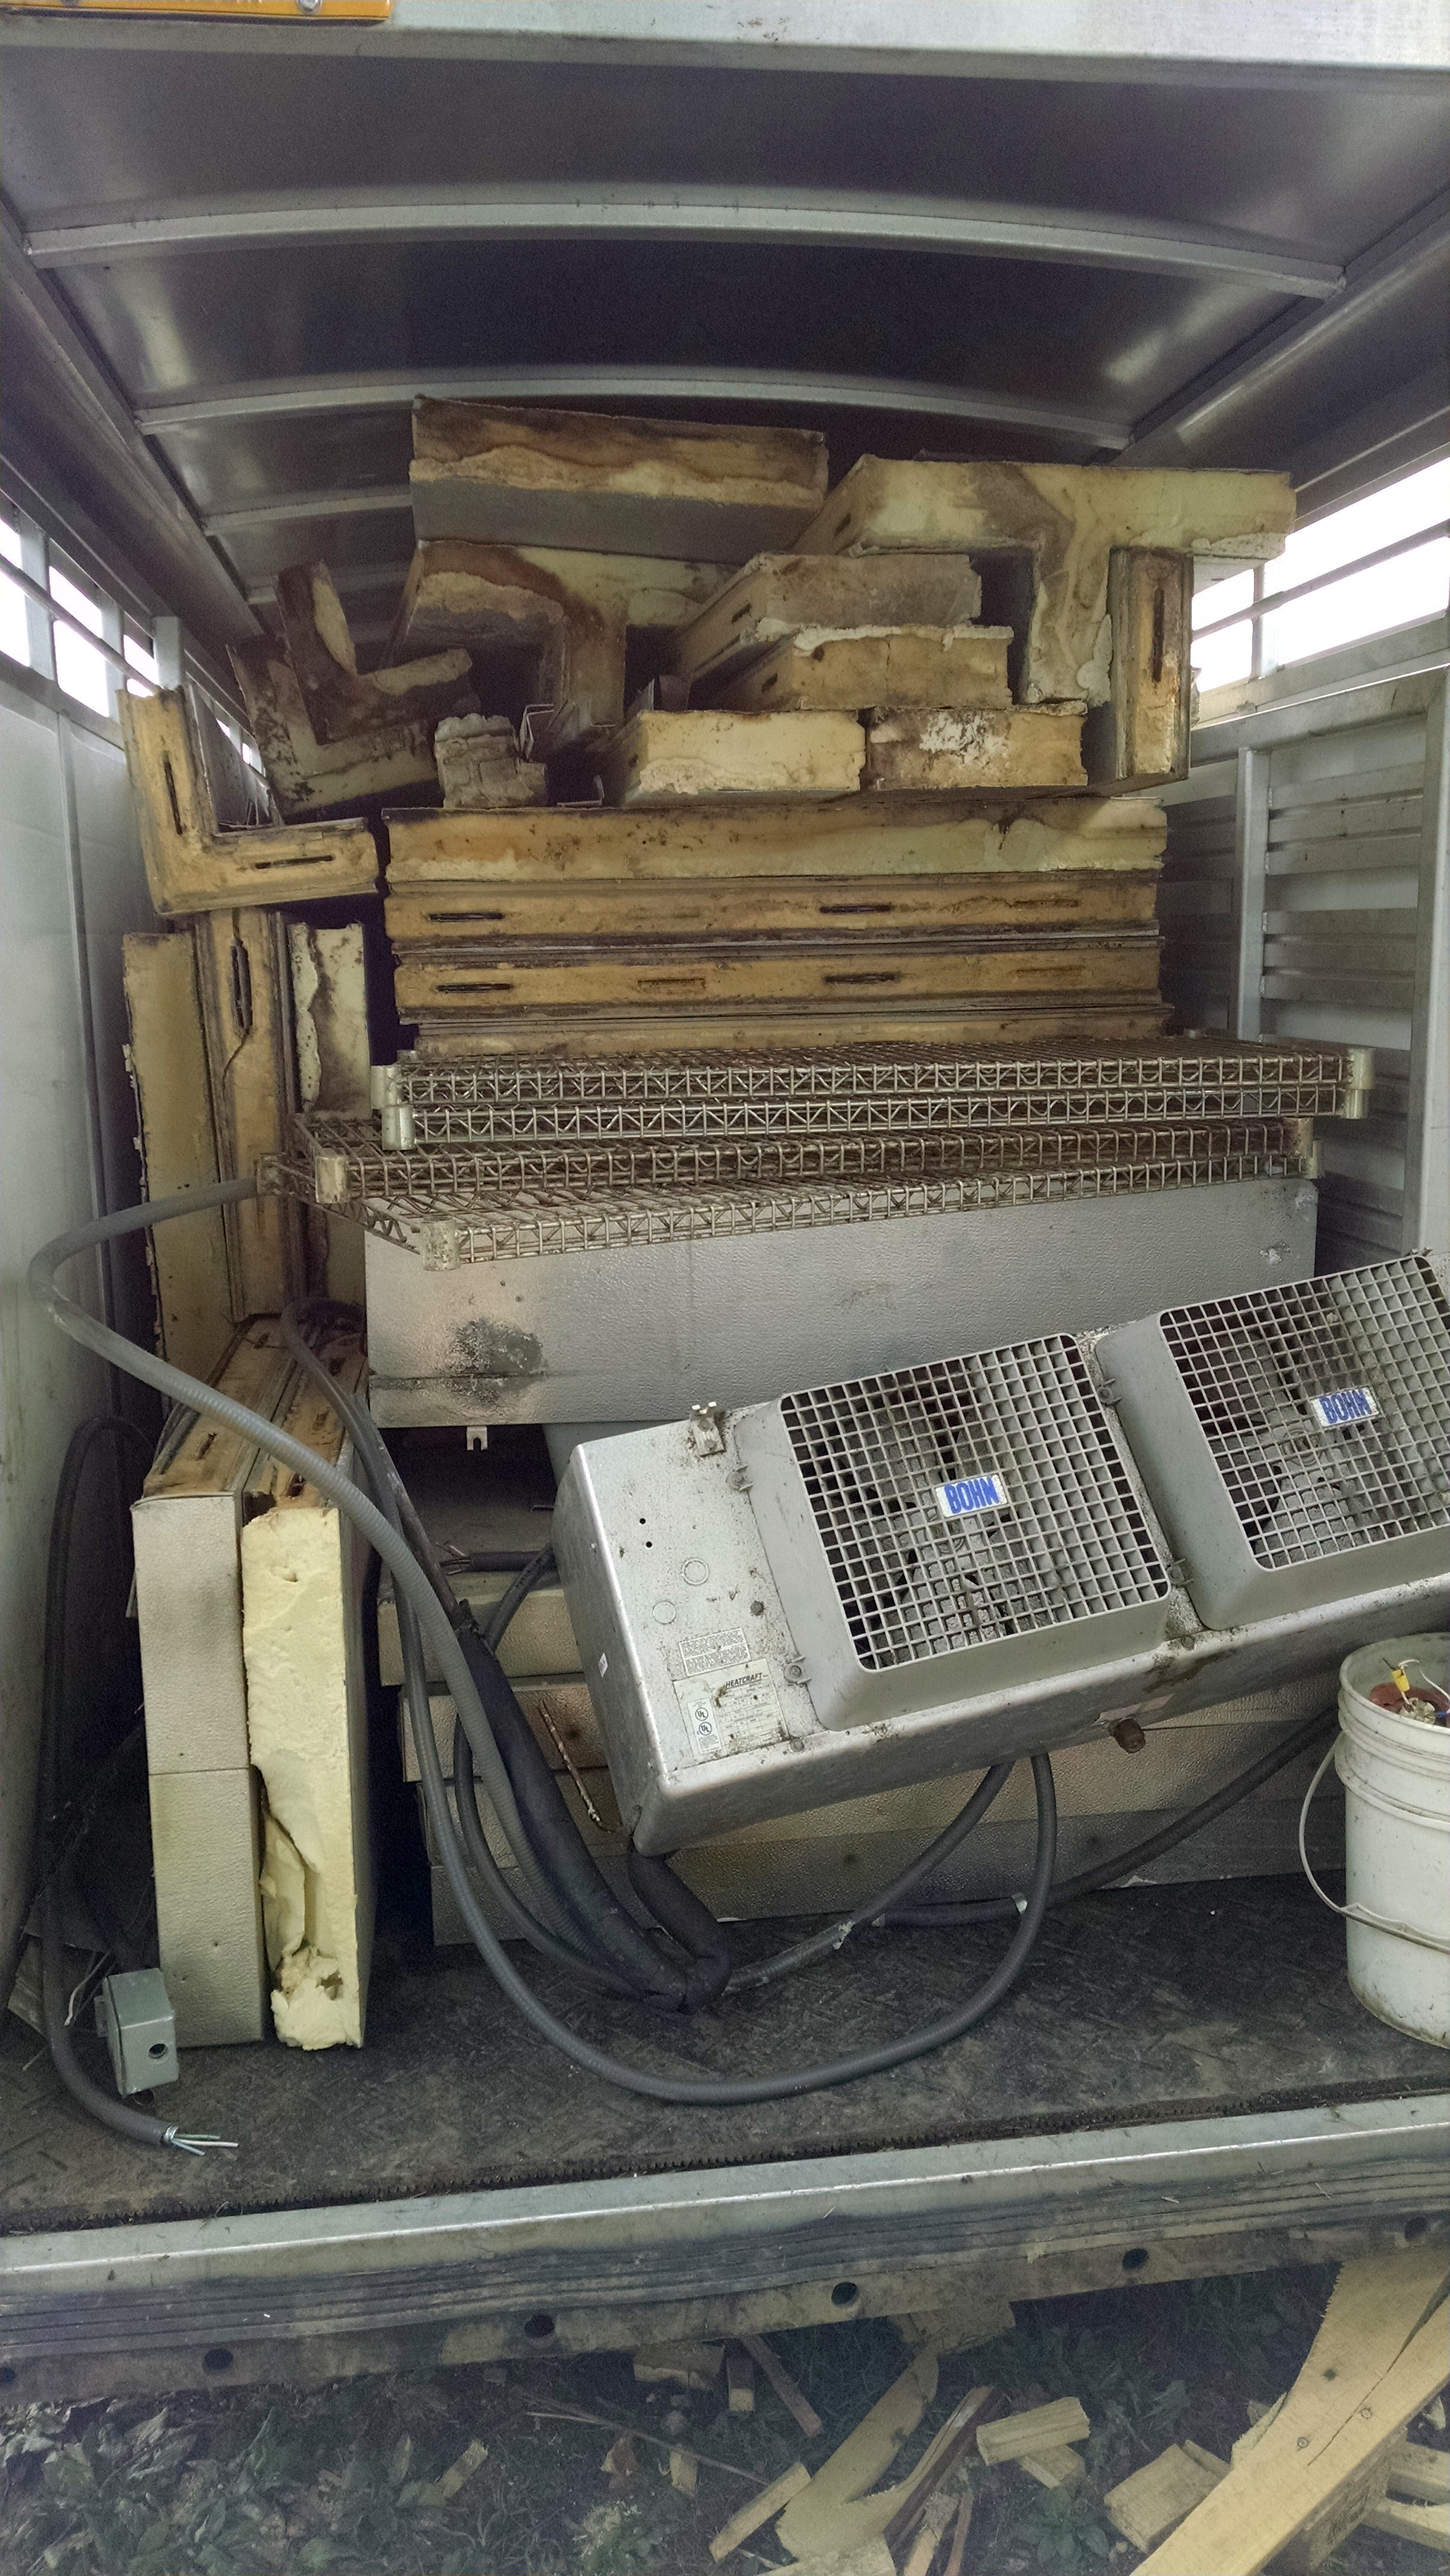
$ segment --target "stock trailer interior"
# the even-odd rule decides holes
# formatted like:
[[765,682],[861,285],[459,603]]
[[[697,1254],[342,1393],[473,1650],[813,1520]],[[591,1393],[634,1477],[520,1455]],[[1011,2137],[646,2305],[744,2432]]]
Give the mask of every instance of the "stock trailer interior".
[[[1435,1424],[1450,1247],[1447,612],[1274,659],[1269,622],[1345,572],[1271,573],[1283,542],[1445,459],[1450,52],[1435,8],[979,0],[979,6],[365,0],[201,9],[7,6],[2,11],[0,502],[11,638],[0,664],[4,1467],[0,2183],[4,2385],[35,2397],[595,2349],[1327,2258],[1445,2223],[1445,2052],[1364,2008],[1298,1858],[1299,1817],[1350,1648],[1445,1626],[1445,1476],[1406,1433],[1369,1506],[1322,1444]],[[46,1709],[109,1893],[155,1889],[181,2072],[128,2137],[87,2115],[38,2039]],[[486,1798],[482,1861],[457,1818],[498,1662],[414,1603],[377,1433],[458,1592],[495,1639],[552,1800],[613,1908],[590,1979],[503,1942],[536,1884]],[[1375,1357],[1296,1396],[1297,1538],[1243,1552],[1280,1505],[1210,1541],[1227,1441],[1222,1351],[1263,1312],[1309,1367],[1333,1330]],[[201,1214],[81,1245],[63,1338],[32,1257],[108,1212],[210,1185]],[[88,2000],[70,2048],[105,2087],[87,1962],[144,1963],[92,1894],[62,1927]],[[988,1821],[942,1856],[930,1906],[880,1905],[986,1771],[1016,1764]],[[60,1649],[51,1523],[71,1436],[97,1410],[126,1420],[73,1491]],[[109,1333],[250,1406],[230,1428],[132,1376]],[[1190,595],[1198,627],[1242,625],[1245,669],[1189,700]],[[326,1556],[331,1647],[267,1649]],[[338,1522],[339,1475],[373,1476],[387,1564]],[[531,2022],[469,1939],[483,1870],[487,1937],[542,2001]],[[1309,1829],[1321,1873],[1343,1865],[1332,1770]],[[1037,1890],[1051,1753],[1061,1902]],[[344,1772],[316,1805],[308,1748],[330,1726]],[[493,423],[523,420],[529,472],[490,463]],[[672,1962],[647,2001],[599,1957]],[[1359,567],[1445,539],[1421,518]],[[304,1298],[311,1378],[275,1318]],[[236,2146],[158,2153],[147,2123]],[[258,1411],[319,1465],[257,1447]],[[1208,1432],[1188,1459],[1174,1367]],[[1253,1793],[1181,1822],[1257,1761]],[[969,1416],[1000,1448],[941,1446]]]

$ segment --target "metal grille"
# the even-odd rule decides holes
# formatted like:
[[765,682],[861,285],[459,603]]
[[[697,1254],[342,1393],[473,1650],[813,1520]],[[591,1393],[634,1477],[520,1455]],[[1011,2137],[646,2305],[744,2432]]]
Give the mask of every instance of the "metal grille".
[[832,1132],[893,1132],[951,1126],[1118,1124],[1169,1118],[1342,1115],[1351,1083],[1349,1063],[1340,1050],[1244,1045],[1047,1057],[880,1047],[748,1055],[699,1052],[672,1057],[583,1059],[494,1057],[453,1064],[404,1057],[399,1066],[400,1094],[413,1108],[419,1143],[546,1139],[611,1141]]
[[[1163,1315],[1164,1333],[1254,1559],[1263,1568],[1280,1568],[1449,1524],[1450,1310],[1428,1260],[1415,1256]],[[1377,1408],[1373,1417],[1323,1429],[1309,1409],[1310,1399],[1367,1387]]]
[[[1166,1599],[1171,1587],[1078,1350],[1068,1341],[1052,1339],[785,1397],[782,1413],[860,1664],[877,1671],[974,1645]],[[948,1520],[937,1501],[940,1487],[973,1478],[999,1479],[1005,1502]]]

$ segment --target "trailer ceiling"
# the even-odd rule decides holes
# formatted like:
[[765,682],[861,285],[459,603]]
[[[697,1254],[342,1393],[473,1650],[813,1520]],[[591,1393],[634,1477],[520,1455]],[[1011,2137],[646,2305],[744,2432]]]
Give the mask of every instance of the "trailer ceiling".
[[1450,253],[1445,177],[1450,28],[1435,5],[1143,7],[1140,0],[981,0],[948,9],[888,0],[787,0],[761,15],[684,0],[399,0],[383,26],[6,17],[3,123],[6,446],[23,476],[59,478],[215,648],[250,626],[280,565],[317,553],[333,562],[364,632],[382,623],[410,553],[408,401],[424,389],[724,418],[786,418],[824,431],[837,475],[863,450],[1288,467],[1319,505],[1445,443],[1445,387],[1426,367],[1442,342]]

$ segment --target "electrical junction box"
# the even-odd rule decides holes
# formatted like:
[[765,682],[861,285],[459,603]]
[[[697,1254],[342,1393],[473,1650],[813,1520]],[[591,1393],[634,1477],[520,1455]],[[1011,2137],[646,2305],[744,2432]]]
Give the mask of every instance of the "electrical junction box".
[[113,1973],[105,1978],[96,1999],[96,2026],[107,2042],[118,2093],[127,2095],[179,2080],[174,2015],[160,1968]]
[[1369,1590],[1444,1572],[1450,1545],[1450,1310],[1443,1279],[1428,1254],[1416,1255],[1161,1314],[1104,1332],[1094,1352],[1155,1505],[1183,1560],[1185,1584],[1202,1620],[1222,1629],[1341,1598],[1349,1587]]

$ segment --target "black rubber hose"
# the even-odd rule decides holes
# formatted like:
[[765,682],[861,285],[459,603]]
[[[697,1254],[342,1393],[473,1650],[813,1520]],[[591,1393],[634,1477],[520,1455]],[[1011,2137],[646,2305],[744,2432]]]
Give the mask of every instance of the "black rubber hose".
[[1015,1765],[1009,1761],[990,1766],[968,1801],[941,1834],[884,1889],[840,1921],[781,1952],[738,1971],[733,1982],[737,1990],[772,1983],[785,1974],[841,1948],[852,1933],[864,1923],[876,1924],[887,1918],[903,1919],[893,1911],[902,1899],[942,1864],[975,1828],[1007,1782]]
[[53,1512],[47,1570],[42,1676],[39,1847],[43,2018],[48,2049],[60,2083],[83,2111],[117,2134],[139,2144],[201,2152],[204,2146],[232,2142],[187,2138],[173,2125],[138,2107],[92,2080],[77,2056],[67,2016],[70,1999],[65,1970],[60,1875],[62,1865],[60,1728],[64,1691],[64,1653],[71,1546],[81,1478],[92,1450],[101,1437],[132,1442],[148,1466],[153,1447],[136,1426],[117,1415],[96,1415],[76,1426],[63,1461]]
[[[1338,1724],[1337,1704],[1321,1710],[1195,1808],[1137,1844],[1061,1882],[1053,1889],[1050,1901],[1052,1908],[1116,1884],[1125,1874],[1142,1867],[1196,1834],[1313,1746]],[[893,1907],[885,1914],[886,1921],[926,1928],[960,1927],[1008,1919],[1020,1909],[1020,1899],[1009,1897],[906,1909]]]
[[676,1942],[693,1957],[695,1964],[685,1981],[684,2009],[703,2009],[719,1997],[731,1980],[735,1962],[724,1931],[708,1907],[679,1879],[666,1858],[639,1853],[631,1843],[626,1860],[627,1874],[635,1893]]
[[[523,1826],[548,1874],[551,1886],[584,1944],[642,1994],[657,1997],[674,2008],[685,2007],[689,1977],[658,1955],[646,1935],[619,1902],[581,1836],[552,1771],[489,1641],[470,1623],[457,1625],[458,1639],[511,1784]],[[528,1578],[522,1574],[512,1589],[522,1599]]]

